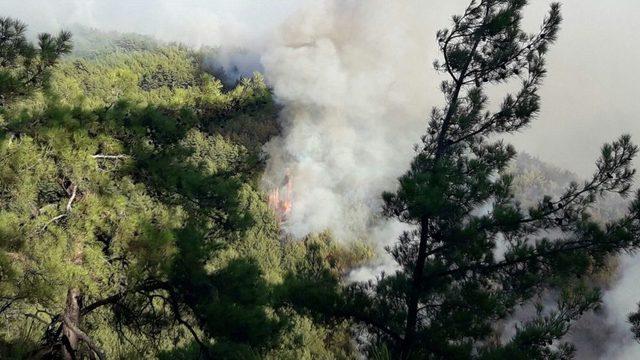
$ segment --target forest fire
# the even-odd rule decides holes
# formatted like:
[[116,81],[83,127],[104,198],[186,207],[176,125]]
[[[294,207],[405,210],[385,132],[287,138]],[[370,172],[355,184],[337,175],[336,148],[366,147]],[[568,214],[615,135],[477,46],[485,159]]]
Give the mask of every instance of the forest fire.
[[273,209],[276,214],[277,218],[279,222],[283,222],[286,220],[292,209],[292,187],[293,185],[288,170],[280,187],[276,187],[269,192],[268,199],[268,203],[269,207]]

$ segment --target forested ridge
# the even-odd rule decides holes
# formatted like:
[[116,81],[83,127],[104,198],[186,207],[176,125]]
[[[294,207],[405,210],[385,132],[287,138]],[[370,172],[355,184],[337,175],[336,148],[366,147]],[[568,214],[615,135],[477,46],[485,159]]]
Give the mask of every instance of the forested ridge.
[[55,354],[65,322],[64,315],[70,301],[79,303],[81,327],[109,358],[166,357],[199,357],[201,343],[216,339],[207,355],[226,358],[268,357],[273,358],[346,358],[353,354],[346,327],[339,322],[322,326],[278,303],[278,291],[288,273],[319,272],[342,276],[347,269],[371,255],[365,246],[340,246],[325,235],[312,236],[303,241],[282,242],[276,220],[257,184],[264,160],[260,152],[261,145],[278,132],[277,108],[260,74],[240,81],[234,88],[225,91],[221,82],[203,71],[201,53],[176,45],[155,45],[151,50],[127,36],[126,46],[100,55],[72,53],[58,60],[45,88],[2,108],[2,212],[0,217],[2,245],[2,357],[17,358]]
[[[217,51],[164,43],[140,35],[108,33],[78,27],[74,33],[43,34],[33,43],[26,38],[26,25],[12,18],[0,18],[0,358],[129,359],[568,359],[575,355],[570,329],[584,314],[598,312],[600,288],[610,283],[618,254],[640,247],[640,203],[630,195],[635,170],[630,166],[637,150],[627,135],[603,147],[593,177],[583,181],[571,173],[549,166],[490,137],[519,131],[536,118],[540,100],[537,91],[545,75],[544,56],[556,37],[561,20],[559,6],[553,4],[538,33],[528,34],[520,29],[521,11],[527,2],[516,0],[476,0],[436,38],[444,59],[434,67],[449,78],[440,86],[446,102],[432,113],[410,169],[399,180],[397,190],[383,194],[383,216],[412,225],[388,251],[401,270],[364,283],[350,282],[349,273],[378,257],[368,240],[336,241],[329,231],[296,239],[286,234],[259,183],[267,161],[262,146],[283,131],[278,120],[280,108],[261,74],[231,82],[209,64]],[[505,83],[515,78],[522,88],[498,102],[499,110],[489,111],[485,86]],[[521,320],[512,332],[504,329],[513,318]],[[525,317],[521,313],[527,306],[534,308]],[[638,330],[637,315],[629,318]]]

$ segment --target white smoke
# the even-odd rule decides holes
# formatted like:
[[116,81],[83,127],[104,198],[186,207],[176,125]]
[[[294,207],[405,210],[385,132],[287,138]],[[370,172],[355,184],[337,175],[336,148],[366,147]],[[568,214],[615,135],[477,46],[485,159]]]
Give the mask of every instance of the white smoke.
[[611,337],[609,341],[608,352],[602,356],[603,359],[610,359],[631,360],[640,359],[640,344],[634,339],[630,329],[630,324],[627,319],[628,315],[637,310],[637,304],[640,300],[640,287],[636,284],[640,278],[640,257],[627,255],[620,258],[620,265],[619,278],[613,287],[603,295],[604,310],[607,315],[607,319],[609,326],[613,327],[615,332]]
[[268,81],[273,87],[276,98],[283,106],[284,134],[267,144],[266,149],[270,157],[263,184],[268,188],[278,185],[288,170],[293,180],[293,201],[292,212],[285,226],[295,237],[328,229],[339,239],[361,238],[381,209],[381,192],[394,189],[398,178],[408,167],[414,154],[412,148],[426,128],[426,116],[429,112],[428,94],[433,92],[435,86],[429,70],[433,54],[426,45],[432,42],[433,33],[421,19],[422,10],[429,4],[423,1],[347,1],[328,0],[317,2],[291,17],[282,27],[262,59]]
[[105,32],[133,33],[151,36],[164,42],[174,42],[197,48],[208,47],[217,49],[215,56],[208,59],[208,64],[215,73],[232,83],[242,76],[251,76],[254,71],[262,71],[259,58],[274,28],[299,7],[303,6],[306,0],[280,0],[276,2],[267,2],[211,0],[59,0],[1,0],[0,5],[0,16],[8,16],[17,18],[27,23],[30,36],[43,32],[56,32],[62,29],[70,30],[74,33],[78,26],[96,29]]
[[172,41],[194,46],[246,47],[257,51],[271,30],[292,12],[305,3],[298,0],[280,0],[276,2],[235,1],[217,0],[137,0],[133,1],[119,0],[2,0],[0,4],[0,16],[9,16],[16,17],[27,23],[34,32],[55,31],[77,24],[99,29],[105,31],[131,32],[153,36],[164,41]]

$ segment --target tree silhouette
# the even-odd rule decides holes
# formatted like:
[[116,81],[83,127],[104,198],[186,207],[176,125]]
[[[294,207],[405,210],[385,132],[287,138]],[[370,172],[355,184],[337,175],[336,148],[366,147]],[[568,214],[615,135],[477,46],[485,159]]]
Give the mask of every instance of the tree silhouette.
[[0,17],[0,108],[19,97],[25,96],[46,84],[50,74],[50,68],[57,63],[61,56],[71,51],[71,33],[62,30],[56,37],[46,33],[39,33],[37,47],[26,40],[26,25],[18,20],[4,17]]
[[[423,137],[409,171],[399,179],[399,190],[383,195],[386,214],[412,226],[389,251],[402,270],[394,274],[384,274],[376,283],[356,284],[342,290],[329,280],[324,287],[332,296],[311,291],[312,281],[297,286],[309,290],[308,298],[290,300],[297,306],[334,317],[348,317],[360,323],[367,331],[372,349],[371,355],[408,359],[491,359],[566,358],[572,356],[573,346],[558,341],[567,333],[572,321],[599,304],[599,292],[581,278],[604,265],[609,256],[639,247],[640,201],[634,200],[622,218],[600,225],[590,218],[590,209],[601,195],[612,192],[627,195],[634,173],[630,163],[638,151],[627,135],[603,147],[593,177],[582,184],[572,183],[557,197],[546,196],[525,210],[513,199],[512,176],[505,170],[515,155],[514,148],[500,140],[498,136],[522,130],[538,114],[540,99],[537,91],[545,74],[544,56],[556,37],[561,20],[559,4],[553,4],[538,33],[528,34],[521,30],[522,11],[528,2],[523,0],[473,0],[461,16],[454,16],[452,27],[438,32],[437,39],[443,59],[434,63],[435,68],[448,77],[440,86],[446,101],[444,106],[433,109],[427,132]],[[509,320],[522,305],[536,303],[536,310],[529,320],[520,323],[512,337],[501,340],[500,323]],[[502,84],[512,85],[519,82],[519,91],[506,95],[496,110],[490,109],[486,87]]]

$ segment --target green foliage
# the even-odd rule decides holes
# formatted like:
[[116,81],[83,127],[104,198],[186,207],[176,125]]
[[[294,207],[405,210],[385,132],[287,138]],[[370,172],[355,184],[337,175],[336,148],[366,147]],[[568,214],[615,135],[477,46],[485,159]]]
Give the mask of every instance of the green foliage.
[[151,52],[161,48],[165,45],[151,37],[133,33],[106,32],[80,25],[73,25],[70,29],[74,36],[74,46],[71,55],[73,57],[89,59],[94,59],[107,57],[111,54],[118,52],[123,53],[138,52],[147,51]]
[[9,103],[17,98],[29,95],[36,89],[46,84],[50,73],[50,68],[58,62],[60,56],[71,51],[71,46],[70,42],[71,34],[63,31],[56,36],[44,33],[38,35],[38,42],[37,47],[27,41],[25,34],[26,30],[26,25],[15,19],[0,17],[0,110]]
[[[611,257],[621,252],[638,248],[639,199],[618,217],[593,219],[595,201],[608,193],[627,196],[635,172],[630,165],[638,150],[627,135],[603,147],[593,177],[583,183],[569,182],[564,189],[553,189],[553,196],[540,196],[537,201],[518,202],[513,190],[530,190],[523,175],[515,178],[509,171],[516,150],[495,138],[523,129],[538,113],[540,100],[537,91],[545,74],[544,56],[556,37],[561,19],[558,4],[553,4],[538,33],[528,34],[521,30],[522,11],[527,2],[522,0],[474,0],[461,16],[454,16],[452,27],[436,34],[444,60],[435,63],[435,68],[449,76],[441,85],[446,101],[445,106],[433,110],[428,130],[407,173],[399,179],[399,190],[383,194],[386,214],[412,226],[389,251],[403,270],[380,277],[376,283],[353,284],[344,290],[325,278],[324,282],[298,282],[299,292],[306,294],[295,303],[331,318],[350,318],[365,327],[371,337],[370,353],[374,356],[408,359],[453,359],[486,358],[494,359],[569,358],[574,348],[561,342],[573,321],[599,304],[599,292],[585,285],[581,279],[607,266]],[[539,304],[537,316],[519,324],[512,339],[501,340],[499,323],[511,317],[518,307],[542,296],[548,290],[562,295],[554,298],[556,308]],[[497,111],[488,110],[487,86],[520,82],[520,90],[506,95]]]
[[325,360],[342,359],[356,359],[351,338],[351,334],[348,328],[348,323],[339,324],[329,328],[315,322],[310,318],[297,315],[291,312],[289,322],[277,348],[267,354],[266,359],[300,360],[310,360],[321,359]]
[[[306,258],[318,259],[315,266],[340,277],[366,257],[366,249],[340,247],[326,235],[310,244],[282,244],[278,222],[256,185],[263,166],[262,145],[279,130],[276,124],[276,108],[260,73],[226,91],[218,80],[202,71],[200,54],[179,46],[122,45],[124,36],[92,34],[99,43],[95,52],[84,50],[59,61],[58,56],[69,50],[67,33],[55,38],[41,35],[41,46],[28,61],[25,49],[9,56],[15,44],[25,48],[22,24],[3,19],[4,32],[13,34],[13,42],[0,44],[4,57],[0,73],[17,78],[32,72],[31,64],[47,72],[28,92],[15,88],[3,87],[7,106],[1,110],[0,140],[0,357],[47,357],[74,352],[79,356],[97,355],[101,347],[108,358],[308,358],[345,359],[355,357],[346,323],[321,325],[296,312],[279,297],[285,278],[301,272]],[[89,336],[70,350],[61,345],[68,340],[69,321]],[[78,321],[69,319],[69,288],[80,292]]]

